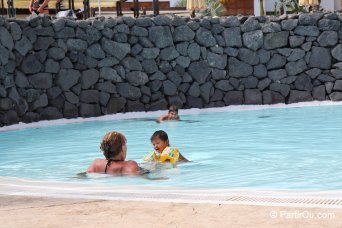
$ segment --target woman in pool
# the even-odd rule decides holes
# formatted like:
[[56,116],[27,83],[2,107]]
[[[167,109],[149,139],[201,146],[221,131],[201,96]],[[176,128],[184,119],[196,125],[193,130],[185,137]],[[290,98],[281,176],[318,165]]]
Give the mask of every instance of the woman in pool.
[[176,105],[171,105],[169,108],[168,114],[163,115],[159,117],[156,121],[159,123],[160,122],[170,120],[178,120],[176,121],[180,120],[180,118],[178,114],[178,109]]
[[187,162],[188,160],[183,156],[181,154],[178,149],[179,148],[172,147],[170,146],[168,136],[166,132],[165,131],[159,130],[154,133],[151,137],[151,142],[153,145],[155,151],[151,152],[151,153],[144,157],[144,161],[152,161],[169,162],[173,163],[178,162]]
[[126,139],[124,135],[118,132],[113,132],[108,132],[104,137],[101,143],[100,147],[103,152],[105,159],[98,159],[94,160],[87,170],[87,173],[98,173],[119,174],[136,175],[140,174],[139,166],[136,162],[131,160],[125,162],[127,149],[126,143]]

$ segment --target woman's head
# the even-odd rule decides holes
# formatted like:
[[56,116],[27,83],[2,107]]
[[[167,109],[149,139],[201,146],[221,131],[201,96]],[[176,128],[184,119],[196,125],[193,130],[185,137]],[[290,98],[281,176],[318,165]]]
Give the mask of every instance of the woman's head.
[[118,132],[112,131],[114,132],[108,132],[104,137],[101,143],[100,149],[102,150],[104,155],[107,159],[111,159],[115,158],[118,159],[125,160],[127,147],[126,146],[126,139],[124,135]]
[[164,131],[160,130],[155,132],[154,133],[151,137],[151,141],[155,150],[160,153],[168,146],[170,146],[169,143],[169,141],[167,133]]

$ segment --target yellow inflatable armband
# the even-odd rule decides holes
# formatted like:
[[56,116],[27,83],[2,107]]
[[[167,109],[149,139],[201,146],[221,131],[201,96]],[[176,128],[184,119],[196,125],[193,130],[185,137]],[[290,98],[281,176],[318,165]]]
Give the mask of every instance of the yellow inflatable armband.
[[161,154],[159,160],[160,162],[164,162],[169,161],[172,163],[174,163],[178,161],[179,157],[179,150],[177,148],[167,147],[166,147]]
[[161,157],[154,151],[153,151],[148,154],[149,155],[144,156],[144,161],[159,161],[159,157]]

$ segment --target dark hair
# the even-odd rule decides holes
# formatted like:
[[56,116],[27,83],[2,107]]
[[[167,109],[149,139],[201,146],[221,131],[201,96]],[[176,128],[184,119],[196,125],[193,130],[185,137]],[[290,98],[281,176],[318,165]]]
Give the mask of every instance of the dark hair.
[[108,132],[104,137],[101,143],[100,148],[103,152],[103,153],[107,160],[116,156],[122,152],[122,148],[126,143],[126,139],[124,135],[118,132],[112,131],[114,132]]
[[155,132],[154,133],[151,137],[151,141],[152,141],[156,138],[158,138],[162,140],[162,141],[166,141],[168,140],[168,136],[166,132],[162,130],[159,130]]
[[172,112],[177,112],[178,114],[178,109],[176,105],[171,105],[169,108],[169,113]]

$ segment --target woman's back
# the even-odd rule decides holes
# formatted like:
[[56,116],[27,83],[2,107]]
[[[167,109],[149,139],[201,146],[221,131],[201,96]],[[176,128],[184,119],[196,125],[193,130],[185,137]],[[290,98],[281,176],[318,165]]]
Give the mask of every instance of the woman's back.
[[127,161],[115,161],[103,159],[97,159],[93,161],[93,162],[90,166],[87,171],[87,173],[96,173],[117,174],[122,174],[137,175],[139,172],[139,167],[137,163],[136,162],[131,160]]

